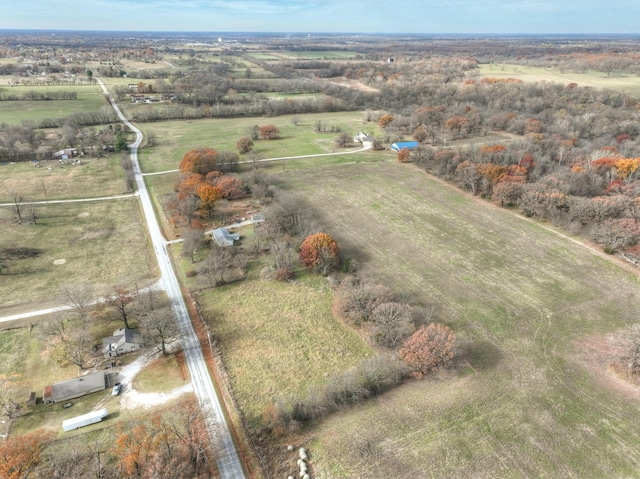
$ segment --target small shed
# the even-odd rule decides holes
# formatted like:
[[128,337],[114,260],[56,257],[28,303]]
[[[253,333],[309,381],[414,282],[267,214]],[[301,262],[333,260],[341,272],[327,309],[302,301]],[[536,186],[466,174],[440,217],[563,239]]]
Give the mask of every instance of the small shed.
[[256,213],[251,216],[251,220],[253,224],[256,224],[265,222],[266,219],[264,213],[263,213],[257,212],[259,213]]
[[234,242],[240,239],[240,233],[230,233],[227,228],[221,227],[213,230],[212,235],[217,245],[222,247],[233,246]]
[[54,403],[69,400],[106,389],[106,375],[104,371],[100,371],[91,374],[53,384],[45,387],[43,397],[45,404]]
[[63,422],[62,426],[64,431],[67,432],[78,428],[87,426],[101,421],[109,414],[105,408],[95,411],[79,416],[65,420]]
[[398,152],[402,149],[407,149],[412,150],[418,148],[419,144],[417,141],[408,141],[404,142],[396,142],[391,145],[390,149],[394,151]]

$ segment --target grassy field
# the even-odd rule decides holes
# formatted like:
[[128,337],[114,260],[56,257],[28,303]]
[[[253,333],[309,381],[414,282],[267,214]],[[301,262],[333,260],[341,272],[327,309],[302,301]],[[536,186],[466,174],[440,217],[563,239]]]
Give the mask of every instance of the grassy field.
[[40,200],[69,199],[106,196],[122,194],[125,190],[124,173],[120,163],[120,158],[118,154],[113,154],[108,157],[100,158],[81,158],[81,164],[60,165],[58,161],[40,161],[41,168],[35,168],[31,162],[21,162],[13,164],[0,164],[0,203],[8,202],[12,200],[14,192],[30,200]]
[[164,357],[160,357],[155,359],[146,366],[137,374],[133,383],[134,390],[144,393],[149,393],[166,392],[189,383],[190,378],[183,354],[179,352],[179,355],[174,354]]
[[103,107],[107,107],[103,94],[98,85],[83,85],[79,86],[38,86],[0,87],[0,94],[14,94],[20,96],[29,91],[37,91],[43,93],[47,91],[54,92],[58,91],[77,92],[77,100],[69,100],[31,101],[24,100],[14,101],[0,101],[0,121],[10,124],[18,124],[24,120],[37,121],[46,118],[60,118],[68,116],[74,113],[90,111],[98,111]]
[[203,313],[222,348],[224,362],[232,382],[235,397],[251,428],[259,426],[263,410],[268,403],[280,396],[286,398],[295,393],[305,394],[309,385],[323,383],[327,376],[340,372],[356,364],[359,360],[372,355],[372,351],[353,331],[336,321],[331,313],[331,292],[325,278],[303,277],[291,285],[272,281],[261,281],[257,278],[208,291],[199,297]]
[[159,122],[144,126],[145,130],[152,131],[157,135],[157,146],[141,151],[141,165],[144,172],[164,171],[177,168],[184,154],[192,148],[203,147],[211,147],[217,150],[236,151],[236,142],[247,134],[247,128],[257,124],[261,126],[268,124],[275,124],[281,130],[281,138],[276,140],[258,140],[254,142],[254,150],[261,153],[265,158],[324,153],[336,151],[335,143],[338,133],[314,133],[314,123],[321,120],[331,127],[339,128],[353,135],[362,130],[376,134],[377,125],[365,122],[361,112],[341,112],[336,113],[297,115],[301,122],[297,127],[291,123],[291,116],[264,118],[213,119],[209,120]]
[[141,222],[138,200],[121,200],[110,202],[76,203],[43,205],[38,208],[40,217],[37,225],[17,225],[9,220],[9,211],[0,208],[0,221],[2,228],[0,239],[0,248],[26,247],[39,249],[42,254],[29,258],[12,260],[0,276],[0,296],[2,300],[0,315],[8,315],[16,308],[39,309],[55,298],[61,285],[88,281],[93,284],[97,293],[104,293],[116,285],[127,285],[132,288],[137,281],[141,285],[154,277],[155,263],[147,246],[146,231]]
[[286,51],[281,53],[287,56],[301,59],[316,60],[340,60],[353,59],[358,53],[351,51]]
[[[637,275],[537,224],[470,197],[431,178],[412,166],[390,162],[348,165],[293,172],[279,176],[283,187],[290,188],[318,215],[346,254],[362,260],[369,274],[419,303],[438,303],[440,320],[456,329],[463,346],[460,369],[451,377],[410,382],[378,399],[333,416],[307,431],[314,460],[314,476],[327,478],[348,477],[635,477],[640,466],[640,424],[637,419],[637,391],[612,386],[618,383],[608,375],[606,361],[591,361],[587,343],[638,321],[640,306],[636,299],[639,283]],[[227,332],[224,324],[219,327],[229,352],[244,343],[260,349],[261,338],[252,330]],[[239,306],[237,321],[254,316]],[[254,301],[249,299],[237,294],[234,301]]]
[[635,97],[640,97],[640,77],[633,75],[611,74],[593,71],[588,73],[564,72],[554,68],[546,68],[509,64],[481,64],[475,76],[502,78],[518,78],[527,82],[535,82],[544,81],[565,84],[574,82],[581,86],[588,86],[596,88],[606,88],[620,91]]

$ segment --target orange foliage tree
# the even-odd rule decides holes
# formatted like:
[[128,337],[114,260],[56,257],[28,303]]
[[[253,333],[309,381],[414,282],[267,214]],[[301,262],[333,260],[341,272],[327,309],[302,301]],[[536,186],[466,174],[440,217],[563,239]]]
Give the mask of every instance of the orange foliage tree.
[[197,196],[197,191],[204,183],[204,178],[201,174],[191,173],[187,173],[182,176],[180,181],[177,187],[178,199],[182,200],[190,196]]
[[415,140],[419,142],[423,142],[426,141],[429,136],[429,132],[428,128],[424,125],[419,125],[413,132],[412,136]]
[[398,161],[402,163],[406,163],[410,161],[410,150],[407,148],[403,148],[398,152],[397,157]]
[[270,124],[260,127],[260,135],[262,138],[270,140],[278,138],[280,134],[280,130],[274,125],[273,124]]
[[302,263],[309,268],[315,269],[322,274],[327,274],[330,270],[338,265],[339,261],[339,251],[337,243],[330,235],[323,233],[317,233],[307,237],[301,244],[299,258]]
[[389,114],[385,114],[380,117],[378,121],[378,125],[382,128],[384,128],[394,121],[394,117]]
[[640,158],[624,158],[619,160],[615,164],[616,172],[618,177],[626,182],[630,182],[635,178],[638,173],[638,168],[640,165]]
[[456,337],[454,332],[447,326],[437,323],[432,323],[427,326],[422,326],[410,337],[405,342],[398,353],[399,357],[412,368],[416,377],[420,377],[432,371],[449,366],[452,362],[456,353]]
[[208,173],[217,169],[217,163],[216,159],[218,152],[211,148],[198,148],[190,150],[186,153],[180,163],[179,168],[181,173],[196,173],[201,175],[205,175]]
[[41,461],[43,451],[47,444],[52,440],[55,435],[53,432],[46,432],[41,429],[22,436],[10,436],[4,443],[0,443],[0,478],[5,479],[26,479]]
[[212,217],[214,207],[216,202],[221,196],[221,191],[218,187],[211,185],[207,184],[203,184],[197,188],[197,194],[201,201],[201,207],[207,211],[210,217]]
[[242,183],[239,179],[227,176],[223,176],[215,182],[215,186],[219,189],[220,193],[220,197],[231,200],[240,198],[243,196]]

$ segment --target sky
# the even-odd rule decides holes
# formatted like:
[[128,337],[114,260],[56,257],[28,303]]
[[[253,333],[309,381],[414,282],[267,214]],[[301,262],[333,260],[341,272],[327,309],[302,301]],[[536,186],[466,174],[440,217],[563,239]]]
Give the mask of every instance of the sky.
[[29,0],[0,0],[0,29],[85,30],[236,32],[417,33],[474,33],[521,34],[603,33],[628,34],[640,32],[640,0],[348,0]]

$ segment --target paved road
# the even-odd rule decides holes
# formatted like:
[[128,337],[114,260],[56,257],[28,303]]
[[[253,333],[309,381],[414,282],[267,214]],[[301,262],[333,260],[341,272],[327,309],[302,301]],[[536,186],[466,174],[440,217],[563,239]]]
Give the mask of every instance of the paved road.
[[147,189],[140,168],[137,152],[143,138],[142,133],[124,117],[102,81],[97,79],[102,89],[120,118],[136,135],[136,140],[131,146],[131,155],[139,194],[150,235],[161,271],[161,278],[171,302],[182,338],[183,347],[195,393],[198,398],[207,422],[211,437],[220,437],[220,442],[217,463],[222,479],[244,479],[245,475],[210,375],[198,340],[190,320],[188,313],[167,249],[166,243],[159,227]]

